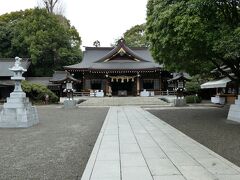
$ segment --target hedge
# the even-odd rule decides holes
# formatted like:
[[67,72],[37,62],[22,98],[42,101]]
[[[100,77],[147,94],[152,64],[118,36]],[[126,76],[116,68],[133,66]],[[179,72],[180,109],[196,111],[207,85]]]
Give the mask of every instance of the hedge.
[[22,88],[23,90],[32,101],[35,102],[39,103],[40,102],[44,102],[45,100],[45,95],[48,94],[50,103],[57,103],[59,98],[50,90],[45,86],[40,84],[30,83],[27,81],[22,81]]

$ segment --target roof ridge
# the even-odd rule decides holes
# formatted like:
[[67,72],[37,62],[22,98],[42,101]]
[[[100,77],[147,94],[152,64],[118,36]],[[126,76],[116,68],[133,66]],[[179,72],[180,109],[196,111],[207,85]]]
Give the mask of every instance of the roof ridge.
[[128,56],[137,60],[138,61],[147,61],[141,57],[137,54],[130,48],[125,44],[125,41],[122,37],[118,42],[117,46],[112,49],[112,50],[102,57],[96,61],[94,62],[101,62],[110,60],[110,59],[119,54],[121,55],[121,51],[122,52]]

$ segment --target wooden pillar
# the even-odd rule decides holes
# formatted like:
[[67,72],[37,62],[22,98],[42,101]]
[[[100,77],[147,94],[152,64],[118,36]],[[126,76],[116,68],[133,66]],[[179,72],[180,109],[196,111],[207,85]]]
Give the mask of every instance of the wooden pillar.
[[91,80],[89,79],[85,79],[85,84],[84,82],[85,86],[84,88],[87,89],[91,89]]
[[163,90],[162,77],[162,73],[160,71],[159,76],[159,86],[160,94],[158,95],[161,95]]
[[109,83],[107,78],[105,81],[105,90],[107,96],[109,93]]
[[137,90],[137,96],[141,95],[140,94],[140,79],[141,78],[137,77],[137,88],[136,86]]

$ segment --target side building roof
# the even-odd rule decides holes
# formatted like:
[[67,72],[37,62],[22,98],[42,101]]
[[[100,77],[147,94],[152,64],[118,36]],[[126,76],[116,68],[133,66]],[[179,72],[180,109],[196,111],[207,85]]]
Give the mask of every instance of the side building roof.
[[168,80],[168,82],[176,81],[182,79],[183,80],[190,81],[191,80],[191,76],[190,78],[189,74],[185,73],[178,73],[174,74],[174,77],[173,78]]
[[68,80],[73,81],[77,83],[80,83],[81,81],[77,79],[74,78],[69,72],[65,71],[55,71],[52,78],[48,80],[53,83],[63,83],[63,82]]
[[[0,58],[0,77],[9,77],[13,76],[13,72],[10,71],[9,68],[13,67],[15,62],[15,59],[13,58]],[[24,69],[28,69],[31,63],[29,60],[29,59],[26,58],[21,61],[21,65]]]

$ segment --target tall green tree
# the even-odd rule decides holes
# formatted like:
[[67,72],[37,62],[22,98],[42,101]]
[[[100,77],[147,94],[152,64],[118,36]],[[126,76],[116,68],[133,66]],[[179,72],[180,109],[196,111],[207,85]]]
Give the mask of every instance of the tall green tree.
[[148,47],[149,45],[148,41],[147,41],[145,32],[146,28],[146,25],[144,24],[140,24],[142,25],[136,25],[132,27],[124,32],[122,37],[120,38],[115,39],[115,42],[110,45],[112,46],[116,46],[118,43],[119,39],[124,38],[125,41],[128,46],[133,47]]
[[[203,73],[209,70],[213,65],[219,69],[224,74],[234,81],[239,87],[240,81],[240,72],[239,68],[240,64],[240,2],[237,0],[169,0],[149,0],[147,7],[147,37],[150,43],[151,51],[155,59],[162,63],[164,63],[167,68],[177,70],[185,70],[193,74]],[[220,68],[223,64],[230,68],[233,74],[227,73]]]
[[145,24],[140,24],[142,25],[136,25],[131,28],[124,33],[123,36],[123,37],[128,45],[131,47],[147,47],[148,45],[148,43],[146,39],[145,30],[145,26],[146,28]]
[[13,57],[18,56],[23,57],[27,57],[31,58],[32,64],[32,76],[51,76],[54,70],[61,70],[64,65],[69,65],[81,61],[81,56],[82,54],[80,48],[81,43],[81,39],[76,29],[72,26],[68,20],[60,15],[56,15],[49,13],[45,10],[36,8],[37,9],[33,9],[5,14],[0,17],[0,57]]

